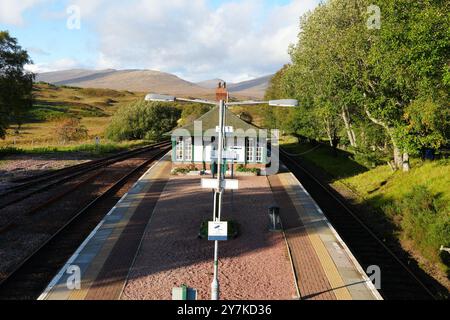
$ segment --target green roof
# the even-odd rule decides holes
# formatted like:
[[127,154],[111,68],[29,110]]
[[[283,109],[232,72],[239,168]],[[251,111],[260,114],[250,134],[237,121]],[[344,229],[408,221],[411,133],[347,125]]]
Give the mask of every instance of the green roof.
[[[225,126],[232,126],[235,132],[240,129],[244,131],[250,130],[252,129],[258,132],[259,128],[253,125],[246,122],[241,119],[228,109],[225,109]],[[219,123],[219,107],[216,107],[211,110],[196,120],[195,121],[202,121],[202,133],[204,136],[205,130],[211,129],[215,130]],[[194,122],[178,129],[185,129],[189,131],[193,136],[194,130]],[[234,135],[239,136],[238,133]]]

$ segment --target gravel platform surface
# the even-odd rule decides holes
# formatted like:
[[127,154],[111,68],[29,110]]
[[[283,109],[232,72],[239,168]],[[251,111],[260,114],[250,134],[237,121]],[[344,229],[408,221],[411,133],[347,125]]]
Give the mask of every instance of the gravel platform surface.
[[[170,300],[172,288],[184,284],[197,289],[199,300],[210,300],[210,287],[213,269],[213,242],[199,239],[198,235],[201,222],[212,218],[212,191],[200,189],[200,177],[184,176],[173,176],[169,182],[158,203],[144,236],[143,241],[122,296],[124,300],[135,299]],[[233,219],[239,223],[240,233],[239,238],[219,243],[219,278],[221,289],[221,300],[263,300],[292,299],[296,297],[295,283],[283,234],[269,232],[268,207],[274,203],[272,193],[266,177],[239,177],[240,183],[239,190],[234,192],[234,206],[231,206],[232,193],[228,190],[224,197],[224,204],[222,219]]]

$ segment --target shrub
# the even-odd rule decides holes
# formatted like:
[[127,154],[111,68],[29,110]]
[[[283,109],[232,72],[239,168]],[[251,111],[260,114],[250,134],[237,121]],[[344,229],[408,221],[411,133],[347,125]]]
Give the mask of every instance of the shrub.
[[248,123],[252,123],[253,122],[253,118],[251,114],[247,112],[243,111],[245,112],[241,112],[239,116],[241,120],[242,120]]
[[91,97],[114,97],[112,98],[122,97],[126,95],[122,92],[115,90],[110,89],[90,88],[82,88],[84,89],[80,89],[81,94]]
[[440,249],[441,245],[450,246],[450,217],[447,205],[443,203],[424,186],[415,186],[410,193],[405,196],[402,200],[386,209],[401,217],[401,226],[404,233],[404,237],[413,241],[421,253],[433,262],[439,262],[449,268],[450,266],[440,255]]
[[198,170],[194,164],[191,164],[184,167],[178,167],[173,169],[172,172],[173,175],[183,174],[187,174],[192,171],[196,171]]
[[55,130],[57,135],[60,140],[64,142],[73,141],[79,141],[88,138],[88,131],[85,126],[81,125],[80,119],[72,118],[63,121],[57,126]]
[[246,167],[243,165],[238,165],[236,169],[237,172],[248,173],[253,173],[259,175],[261,170],[257,168],[250,168]]
[[369,168],[373,168],[383,163],[381,160],[380,154],[371,150],[367,149],[359,149],[354,151],[353,160],[361,165],[366,167]]
[[209,106],[200,104],[181,104],[180,107],[182,111],[180,122],[179,124],[182,126],[187,125],[191,123],[212,109]]
[[144,139],[157,141],[162,139],[163,134],[172,130],[177,124],[181,111],[178,109],[165,103],[153,102],[138,101],[120,108],[113,118],[106,132],[106,136],[113,141],[134,140],[140,140]]

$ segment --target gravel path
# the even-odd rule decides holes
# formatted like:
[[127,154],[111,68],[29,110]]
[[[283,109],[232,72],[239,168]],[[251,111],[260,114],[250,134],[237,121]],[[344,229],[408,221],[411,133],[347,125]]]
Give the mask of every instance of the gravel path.
[[[198,290],[198,299],[205,300],[210,299],[210,285],[212,278],[213,243],[197,238],[201,222],[212,217],[212,193],[201,189],[199,177],[187,177],[171,177],[157,205],[152,219],[145,233],[143,242],[121,299],[156,299],[170,300],[172,287],[185,284]],[[266,209],[274,202],[271,190],[265,177],[240,177],[240,190],[234,194],[234,213],[231,208],[231,193],[227,192],[224,198],[223,219],[235,219],[240,225],[240,236],[236,239],[219,243],[220,260],[219,267],[222,300],[239,300],[292,299],[296,296],[294,279],[284,239],[281,233],[272,233],[268,231],[269,222]]]
[[11,185],[10,181],[16,179],[28,177],[71,166],[88,161],[90,161],[76,156],[65,156],[64,159],[58,159],[54,156],[40,156],[18,155],[7,156],[0,159],[0,190],[8,187]]

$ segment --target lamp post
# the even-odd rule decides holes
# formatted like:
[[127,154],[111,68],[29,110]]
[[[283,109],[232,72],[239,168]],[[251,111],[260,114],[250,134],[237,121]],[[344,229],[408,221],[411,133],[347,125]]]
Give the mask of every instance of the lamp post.
[[[252,101],[234,102],[230,103],[223,100],[219,100],[219,128],[218,137],[217,172],[217,179],[214,197],[213,222],[221,222],[222,199],[225,183],[224,175],[222,173],[223,152],[225,131],[225,111],[228,106],[249,105],[254,105],[269,104],[269,106],[288,107],[294,107],[298,106],[298,101],[293,99],[287,99],[283,100],[261,101]],[[216,102],[206,100],[177,98],[173,96],[154,94],[149,94],[145,97],[145,101],[173,102],[178,101],[191,102],[218,106]],[[220,286],[218,276],[218,259],[219,255],[218,250],[219,249],[218,245],[219,241],[215,240],[214,243],[214,271],[213,280],[211,284],[211,300],[219,300],[220,296]]]
[[[225,103],[223,99],[219,103],[219,121],[218,154],[217,165],[218,169],[217,180],[217,188],[215,191],[214,218],[213,222],[220,222],[221,220],[222,199],[223,191],[223,181],[222,168],[223,148],[223,144],[225,124]],[[218,277],[218,242],[217,239],[214,243],[214,271],[213,280],[211,286],[211,300],[219,300],[219,296],[220,288]]]

